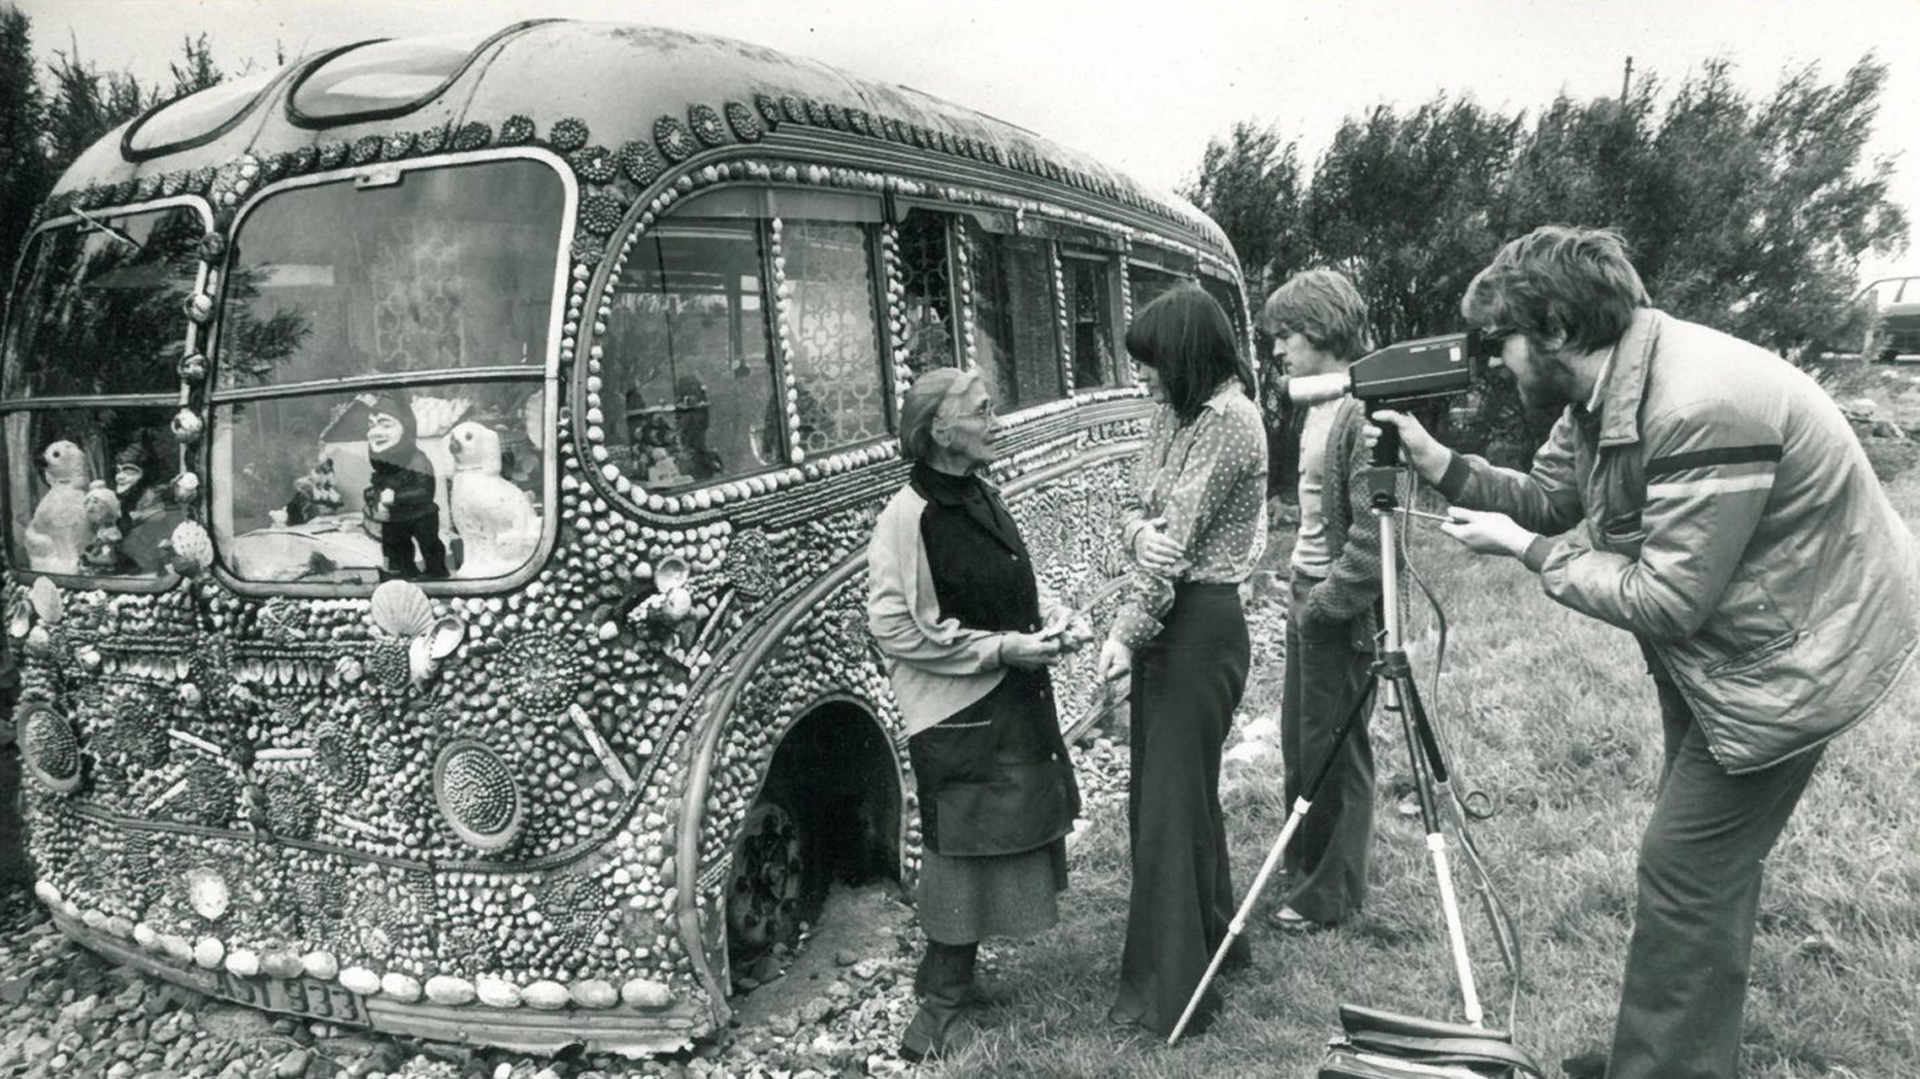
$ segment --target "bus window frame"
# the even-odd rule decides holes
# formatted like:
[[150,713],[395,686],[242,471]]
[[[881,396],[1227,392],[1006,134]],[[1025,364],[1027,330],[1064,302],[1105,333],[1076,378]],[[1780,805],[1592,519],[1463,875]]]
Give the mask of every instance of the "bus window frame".
[[[1110,370],[1105,372],[1103,381],[1097,385],[1084,388],[1069,386],[1070,395],[1076,397],[1088,396],[1125,388],[1130,384],[1130,375],[1120,369],[1131,365],[1123,362],[1125,331],[1123,312],[1125,282],[1120,268],[1124,259],[1120,248],[1108,251],[1056,243],[1057,254],[1063,264],[1070,261],[1096,264],[1104,268],[1105,290],[1107,294],[1107,321],[1111,341]],[[1074,312],[1065,308],[1067,299],[1064,288],[1060,299],[1068,335],[1074,332]],[[1070,373],[1076,361],[1071,341],[1064,343]]]
[[1208,260],[1200,259],[1194,277],[1195,283],[1212,295],[1212,291],[1205,288],[1207,278],[1228,289],[1239,299],[1240,311],[1226,311],[1242,351],[1242,360],[1248,363],[1257,376],[1259,368],[1257,330],[1252,324],[1254,318],[1244,282]]
[[[165,592],[176,586],[181,576],[171,565],[156,574],[139,576],[59,573],[14,565],[12,476],[0,477],[0,521],[7,531],[0,539],[5,555],[3,570],[19,581],[29,582],[44,576],[63,586],[131,594]],[[188,404],[191,397],[185,387],[171,392],[92,396],[0,397],[0,427],[7,415],[18,412],[106,407],[163,407],[177,409]],[[72,212],[48,219],[25,235],[10,278],[5,323],[0,326],[0,349],[4,346],[19,312],[13,301],[21,285],[29,251],[43,233],[73,224],[87,224],[87,218]],[[217,227],[211,204],[199,195],[183,194],[87,211],[87,216],[98,220],[183,206],[197,210],[206,235]],[[182,313],[184,351],[193,351],[202,328]],[[195,271],[195,293],[206,293],[211,270],[203,258]],[[180,471],[187,471],[193,460],[193,453],[181,450]]]
[[[1062,323],[1065,312],[1064,290],[1055,274],[1048,272],[1046,278],[1049,297],[1047,308],[1052,315],[1050,333],[1055,343],[1051,366],[1061,390],[1058,396],[1005,410],[999,414],[1010,417],[1022,415],[1030,411],[1073,401],[1076,397],[1069,378],[1070,344],[1062,338]],[[1032,240],[1041,243],[1050,269],[1060,256],[1057,243],[1044,237],[1029,235],[1017,229],[1011,230],[997,229],[981,222],[976,222],[987,236],[1009,237],[1016,240]],[[978,318],[981,292],[973,277],[981,260],[979,253],[975,252],[968,265],[969,284],[975,300],[964,309],[969,322],[967,329],[978,339],[985,335]],[[975,370],[980,365],[971,359],[965,370]],[[1013,360],[1017,370],[1022,361],[1017,351]]]
[[[794,432],[786,429],[789,418],[785,409],[780,409],[788,456],[787,467],[803,468],[810,462],[895,441],[898,437],[898,420],[895,388],[899,381],[893,353],[897,343],[893,340],[887,295],[891,281],[879,231],[887,224],[883,216],[875,221],[851,220],[838,223],[852,224],[861,229],[869,268],[869,301],[872,307],[880,384],[876,388],[882,412],[882,433],[868,438],[846,442],[815,452],[794,444]],[[801,382],[788,365],[788,355],[776,346],[775,353],[776,368],[782,376],[781,388],[790,384],[804,391]],[[780,320],[790,301],[781,301],[772,308],[774,319],[769,329],[778,337]],[[769,275],[773,272],[771,243],[765,247]],[[836,220],[817,218],[795,218],[802,221]],[[779,280],[784,284],[787,279],[783,271]]]
[[[964,311],[959,271],[960,229],[956,227],[960,215],[973,212],[964,208],[922,199],[888,198],[886,225],[898,231],[912,213],[916,210],[932,214],[941,220],[947,283],[946,288],[948,309],[953,324],[948,329],[955,370],[964,370],[965,358],[961,341],[963,333],[961,322]],[[889,343],[889,367],[894,367],[895,350],[905,348],[905,340]],[[896,366],[892,373],[897,385],[900,374]],[[905,289],[905,276],[903,271],[898,285]],[[891,335],[891,319],[887,333]]]
[[[492,578],[416,581],[430,595],[499,595],[523,587],[550,562],[558,541],[561,514],[559,450],[560,366],[572,266],[571,247],[577,233],[580,194],[578,178],[562,157],[541,147],[517,146],[445,153],[405,161],[352,166],[284,179],[262,187],[241,206],[226,230],[226,250],[220,262],[216,310],[220,312],[204,350],[208,358],[205,434],[191,457],[204,479],[199,497],[215,552],[210,573],[233,593],[249,597],[341,598],[369,596],[379,582],[306,582],[258,581],[238,576],[229,569],[216,526],[214,486],[229,482],[211,471],[221,408],[254,400],[351,392],[362,389],[400,390],[422,385],[500,381],[539,384],[543,395],[542,525],[540,543],[528,560],[512,573]],[[541,365],[495,365],[427,370],[396,381],[390,376],[373,375],[219,390],[220,334],[225,321],[228,272],[246,221],[274,196],[303,188],[349,181],[367,190],[383,190],[410,174],[518,158],[545,165],[562,184],[562,203],[557,234],[546,354]],[[574,364],[585,370],[585,351],[576,348]]]
[[1128,253],[1128,261],[1177,278],[1196,278],[1198,271],[1198,259],[1189,253],[1164,246],[1156,242],[1143,240],[1132,244]]
[[[785,374],[778,344],[778,314],[770,284],[773,271],[769,219],[752,216],[690,213],[686,216],[715,220],[738,220],[752,223],[756,241],[766,353],[772,360],[773,400],[782,404],[776,409],[780,457],[774,462],[760,464],[751,469],[710,478],[705,481],[665,488],[651,486],[643,479],[620,470],[634,491],[671,497],[684,497],[719,487],[734,481],[748,481],[794,468],[785,399]],[[570,395],[579,445],[592,445],[586,438],[587,391],[583,377]],[[668,215],[639,234],[638,241],[642,243],[662,232],[670,234],[677,228],[692,227]],[[619,291],[614,285],[626,260],[621,258],[598,295],[609,298]],[[614,489],[598,468],[588,468],[595,482]],[[601,347],[600,334],[596,334],[591,347]],[[689,198],[688,204],[698,207],[697,201]]]
[[[681,500],[681,511],[664,513],[668,518],[686,514],[685,499],[735,483],[807,467],[815,462],[896,442],[899,424],[896,387],[899,375],[887,291],[894,282],[884,252],[880,229],[894,223],[887,200],[879,193],[856,191],[824,191],[802,184],[751,179],[715,184],[681,201],[637,236],[642,242],[658,229],[672,229],[677,217],[753,221],[759,241],[765,328],[774,368],[781,460],[748,470],[716,476],[703,482],[664,488],[652,487],[642,478],[620,470],[633,492],[619,497],[643,506],[649,495]],[[796,446],[785,399],[786,386],[799,384],[779,343],[780,324],[789,303],[776,297],[777,287],[788,279],[783,271],[776,280],[771,225],[776,218],[782,221],[822,221],[855,225],[863,230],[879,364],[878,374],[884,432],[815,452]],[[586,391],[583,378],[568,396],[574,411],[575,436],[582,445],[592,445],[585,437]],[[617,494],[616,485],[597,467],[587,467],[592,485]],[[809,203],[816,207],[859,207],[859,212],[836,216],[807,213]],[[607,283],[594,294],[606,295],[623,260],[610,260]],[[631,235],[631,226],[615,235],[609,246],[621,250]],[[957,281],[948,282],[956,317],[960,307]],[[916,208],[951,210],[938,203],[916,203]],[[953,258],[953,229],[948,222],[948,258]],[[598,333],[587,347],[599,346]],[[758,205],[746,204],[758,195]]]

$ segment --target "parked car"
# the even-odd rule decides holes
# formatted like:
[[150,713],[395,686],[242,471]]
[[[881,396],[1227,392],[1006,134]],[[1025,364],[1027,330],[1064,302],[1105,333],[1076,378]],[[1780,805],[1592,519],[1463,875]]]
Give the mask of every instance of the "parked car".
[[1920,275],[1881,279],[1872,283],[1862,291],[1859,302],[1871,310],[1862,349],[1862,356],[1870,362],[1920,362]]

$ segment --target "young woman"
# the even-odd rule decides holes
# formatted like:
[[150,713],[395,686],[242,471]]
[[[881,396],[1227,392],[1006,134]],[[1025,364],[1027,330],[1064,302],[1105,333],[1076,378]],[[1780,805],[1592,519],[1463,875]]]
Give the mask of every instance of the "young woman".
[[[1166,1035],[1171,1031],[1225,934],[1235,906],[1218,787],[1222,748],[1249,672],[1250,643],[1238,592],[1265,545],[1267,449],[1251,373],[1238,352],[1228,318],[1217,303],[1196,286],[1167,291],[1140,311],[1126,334],[1126,346],[1159,408],[1151,421],[1126,510],[1121,542],[1136,566],[1130,595],[1102,648],[1101,670],[1108,679],[1131,677],[1129,824],[1133,879],[1120,986],[1109,1019]],[[1212,988],[1188,1029],[1203,1030],[1220,1003]],[[1250,950],[1242,938],[1228,958],[1233,966],[1250,963]]]
[[994,457],[994,403],[978,373],[939,368],[922,375],[905,396],[901,419],[902,455],[914,462],[909,482],[881,512],[870,549],[869,626],[882,651],[892,660],[890,674],[909,737],[909,755],[918,790],[924,848],[916,907],[929,944],[915,981],[922,1005],[904,1036],[899,1055],[912,1062],[957,1052],[973,1039],[966,1009],[983,1001],[973,979],[978,942],[985,936],[1031,937],[1057,922],[1057,893],[1066,885],[1065,839],[1080,805],[1070,758],[1059,729],[1047,667],[1092,639],[1083,619],[1068,623],[1069,612],[1042,598],[1025,544],[998,493],[978,474]]

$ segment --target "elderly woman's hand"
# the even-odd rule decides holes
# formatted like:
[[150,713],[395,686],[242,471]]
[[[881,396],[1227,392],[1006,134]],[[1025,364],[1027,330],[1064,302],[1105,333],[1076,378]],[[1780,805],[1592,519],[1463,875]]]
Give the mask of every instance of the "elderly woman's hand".
[[1094,639],[1089,619],[1084,615],[1073,615],[1069,611],[1066,616],[1058,616],[1040,631],[1040,636],[1058,642],[1063,656],[1075,654]]
[[1109,637],[1103,644],[1099,662],[1100,677],[1107,683],[1117,682],[1130,677],[1132,666],[1132,650],[1124,644]]
[[1055,637],[1043,633],[1030,634],[1020,633],[1008,633],[1001,639],[1000,654],[1002,663],[1007,666],[1030,670],[1050,666],[1059,661],[1063,653],[1061,642]]

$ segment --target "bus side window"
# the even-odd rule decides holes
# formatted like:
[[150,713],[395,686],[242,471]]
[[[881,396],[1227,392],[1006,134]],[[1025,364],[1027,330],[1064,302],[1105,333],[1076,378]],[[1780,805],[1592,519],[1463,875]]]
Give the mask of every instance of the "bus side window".
[[978,368],[990,384],[1001,408],[1010,411],[1064,398],[1054,314],[1052,277],[1048,245],[1045,240],[994,233],[970,224],[967,229],[972,246]]
[[1062,262],[1071,345],[1074,390],[1086,390],[1119,385],[1113,312],[1117,278],[1116,265],[1110,257],[1089,253],[1063,252]]
[[955,345],[952,278],[949,254],[948,215],[922,209],[913,209],[899,225],[901,276],[905,294],[907,337],[905,342],[908,368],[916,376],[932,368],[957,366],[958,360]]
[[1131,311],[1136,317],[1145,306],[1160,295],[1180,284],[1181,278],[1174,274],[1139,263],[1131,263],[1128,268],[1128,285]]
[[1223,308],[1232,325],[1236,341],[1240,346],[1243,358],[1248,358],[1248,343],[1246,336],[1245,308],[1239,288],[1233,283],[1208,273],[1201,273],[1199,277],[1200,284]]
[[888,435],[888,405],[891,395],[881,352],[874,280],[875,251],[868,225],[838,221],[792,220],[785,222],[782,238],[790,296],[783,313],[792,343],[791,359],[799,426],[794,438],[807,454],[813,454]]
[[604,339],[607,441],[614,458],[632,480],[649,489],[672,489],[755,472],[784,462],[762,267],[762,226],[754,220],[692,218],[661,224],[639,240],[613,289],[613,309]]

